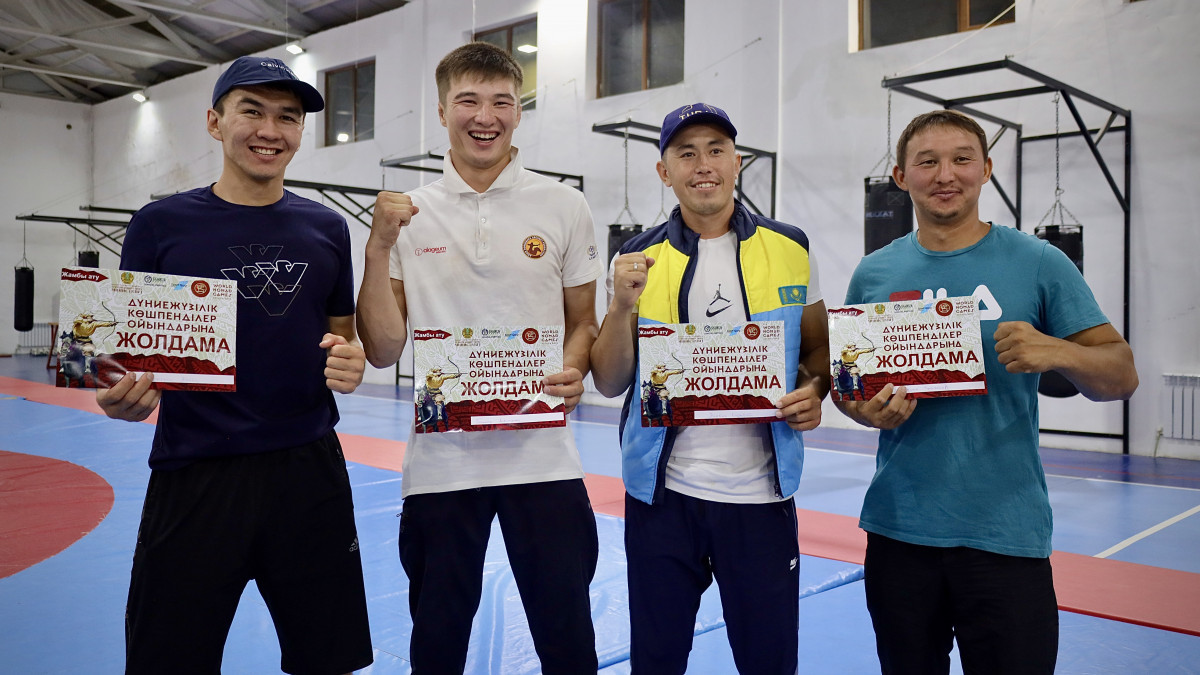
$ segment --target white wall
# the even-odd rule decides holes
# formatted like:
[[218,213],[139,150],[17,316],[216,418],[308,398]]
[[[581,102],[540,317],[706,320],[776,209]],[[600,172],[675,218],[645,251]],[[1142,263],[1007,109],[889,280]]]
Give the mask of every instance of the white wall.
[[[622,141],[590,132],[592,124],[628,119],[658,125],[667,111],[699,99],[728,109],[740,131],[739,143],[779,152],[779,219],[801,225],[813,238],[827,300],[838,303],[862,250],[862,179],[885,153],[887,94],[879,85],[884,76],[928,71],[1013,57],[1016,61],[1134,112],[1132,285],[1130,334],[1143,384],[1132,401],[1131,451],[1149,455],[1162,420],[1163,372],[1200,373],[1200,327],[1194,293],[1200,286],[1200,268],[1191,252],[1200,249],[1195,182],[1200,145],[1195,121],[1200,114],[1200,49],[1192,38],[1200,25],[1192,0],[1021,0],[1016,23],[965,35],[953,35],[858,52],[846,48],[853,21],[847,3],[796,3],[785,0],[745,0],[734,13],[723,0],[692,0],[687,4],[685,82],[667,88],[595,99],[595,0],[447,0],[419,3],[305,39],[309,52],[299,58],[273,51],[313,82],[320,71],[371,57],[377,58],[376,139],[339,147],[320,147],[321,114],[310,116],[302,150],[289,169],[289,178],[405,190],[431,178],[426,174],[378,167],[381,159],[446,150],[446,135],[437,118],[433,70],[440,57],[464,40],[472,30],[539,13],[538,107],[526,113],[516,137],[530,167],[584,175],[601,245],[625,201]],[[93,201],[108,206],[140,206],[151,194],[181,190],[215,180],[220,170],[219,146],[204,133],[203,116],[218,68],[154,87],[144,107],[124,98],[95,106]],[[1110,318],[1120,326],[1120,217],[1114,200],[1089,153],[1076,142],[1062,145],[1064,202],[1085,226],[1085,272]],[[649,226],[660,208],[661,191],[653,170],[658,151],[648,143],[629,143],[629,204],[636,219]],[[1024,228],[1035,225],[1053,200],[1053,143],[1026,144]],[[1097,405],[1073,401],[1045,403],[1042,426],[1119,432],[1120,404]],[[1024,124],[1029,136],[1053,131],[1055,108],[1047,96],[981,107]],[[1011,88],[1014,78],[980,76],[929,87],[932,92],[950,96]],[[893,99],[893,140],[910,118],[933,106],[898,94]],[[993,150],[997,176],[1011,192],[1015,168],[1013,143],[1005,138]],[[73,168],[87,150],[61,156],[39,176],[28,170],[14,178],[31,186]],[[1200,458],[1200,444],[1163,440],[1158,454]],[[984,216],[1006,225],[1013,220],[994,193],[984,192]],[[53,124],[31,118],[21,137],[53,140]],[[1120,178],[1120,136],[1105,138],[1103,150]],[[852,426],[828,404],[825,424]],[[367,229],[350,223],[360,255]],[[1082,112],[1093,127],[1104,119],[1086,104]],[[391,381],[391,372],[372,372],[371,381]],[[1054,435],[1050,443],[1069,444],[1073,439]],[[35,205],[60,197],[53,189]],[[668,190],[666,210],[675,203]]]
[[57,321],[57,295],[61,268],[74,263],[75,242],[82,249],[86,241],[63,224],[19,221],[15,217],[33,214],[87,217],[78,207],[91,203],[92,156],[91,151],[93,109],[89,106],[37,98],[0,94],[0,215],[0,248],[3,252],[0,290],[0,353],[13,354],[21,337],[13,328],[14,306],[14,277],[11,269],[21,261],[24,241],[24,255],[35,269],[34,322]]

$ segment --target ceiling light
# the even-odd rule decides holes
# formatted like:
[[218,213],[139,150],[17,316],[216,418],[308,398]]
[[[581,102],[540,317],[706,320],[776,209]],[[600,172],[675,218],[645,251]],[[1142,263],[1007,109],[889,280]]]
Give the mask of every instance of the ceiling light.
[[147,101],[148,97],[147,93],[143,90],[138,90],[140,91],[136,91],[132,94],[132,98],[139,103],[143,103]]
[[538,47],[534,45],[525,44],[517,47],[517,51],[528,54],[534,53],[538,51]]
[[344,143],[349,142],[350,138],[349,134],[345,132],[337,133],[336,140],[340,143]]
[[299,41],[295,41],[290,43],[286,45],[286,50],[290,53],[294,55],[299,55],[305,53],[306,50],[300,45]]

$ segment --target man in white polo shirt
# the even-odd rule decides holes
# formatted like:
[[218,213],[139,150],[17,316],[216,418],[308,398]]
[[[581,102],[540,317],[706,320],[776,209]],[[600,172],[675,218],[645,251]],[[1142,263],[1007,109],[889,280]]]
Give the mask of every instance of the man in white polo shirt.
[[[511,137],[520,120],[521,68],[508,53],[485,43],[469,43],[449,53],[437,67],[438,114],[450,137],[444,178],[406,194],[383,192],[377,198],[359,298],[359,327],[369,362],[381,368],[398,361],[411,328],[480,324],[564,325],[564,371],[544,378],[544,391],[565,398],[568,413],[578,403],[589,366],[589,350],[598,330],[594,310],[595,281],[604,271],[595,246],[592,218],[582,193],[524,169]],[[543,673],[596,673],[597,665],[588,588],[595,571],[598,549],[596,525],[583,482],[580,458],[568,427],[530,430],[411,434],[403,466],[404,503],[399,536],[400,559],[410,579],[411,655],[414,671],[424,673],[463,672],[472,620],[480,600],[484,558],[493,517],[498,517]]]

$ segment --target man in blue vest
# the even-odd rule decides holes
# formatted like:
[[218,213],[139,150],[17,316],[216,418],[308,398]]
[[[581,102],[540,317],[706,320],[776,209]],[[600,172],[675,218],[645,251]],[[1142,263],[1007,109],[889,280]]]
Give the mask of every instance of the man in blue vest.
[[[733,196],[741,160],[735,148],[736,130],[725,111],[699,102],[674,111],[665,118],[660,137],[659,176],[680,201],[666,222],[629,240],[611,263],[608,278],[609,312],[591,352],[594,383],[606,397],[627,392],[621,432],[631,624],[631,664],[633,673],[684,673],[701,594],[716,578],[735,662],[741,673],[790,674],[797,672],[799,562],[796,515],[792,496],[798,487],[803,460],[802,433],[820,424],[821,402],[830,385],[827,320],[806,235],[798,228],[753,214]],[[777,402],[776,420],[769,423],[643,428],[637,373],[637,326],[707,320],[725,323],[772,320],[785,322],[786,383],[794,388]]]

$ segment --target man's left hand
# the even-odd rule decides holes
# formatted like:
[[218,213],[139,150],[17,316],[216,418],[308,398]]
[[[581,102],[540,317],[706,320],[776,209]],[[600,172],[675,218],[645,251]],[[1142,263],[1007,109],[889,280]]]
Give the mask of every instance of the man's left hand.
[[365,353],[360,345],[348,343],[344,336],[326,332],[319,346],[327,351],[325,374],[327,387],[335,392],[352,393],[362,381],[365,368]]
[[1058,352],[1063,348],[1065,341],[1044,334],[1027,322],[1021,321],[1000,322],[994,334],[995,346],[999,362],[1009,373],[1042,373],[1054,369],[1058,363]]
[[777,417],[785,419],[790,427],[797,431],[809,431],[816,428],[820,424],[822,411],[821,406],[821,399],[814,384],[810,383],[785,394],[776,404],[777,408]]
[[565,403],[565,411],[569,414],[578,404],[584,390],[582,373],[576,367],[568,367],[564,370],[546,377],[542,380],[543,392],[552,395],[562,397]]

